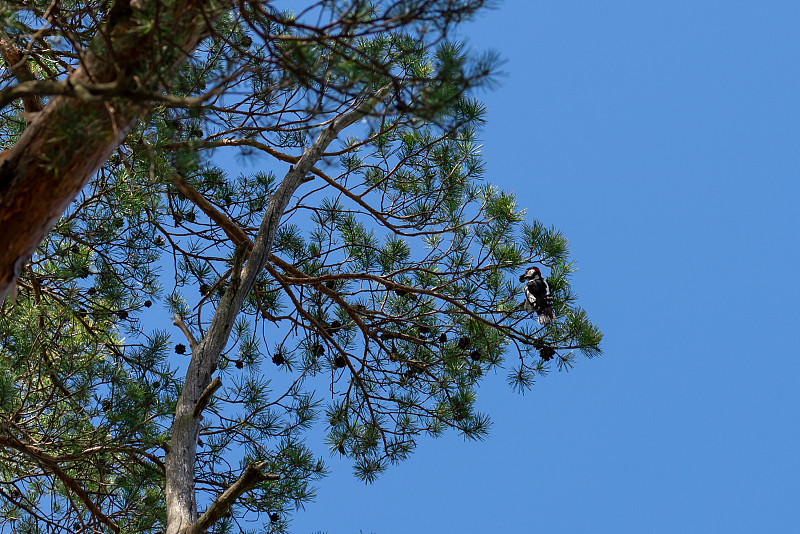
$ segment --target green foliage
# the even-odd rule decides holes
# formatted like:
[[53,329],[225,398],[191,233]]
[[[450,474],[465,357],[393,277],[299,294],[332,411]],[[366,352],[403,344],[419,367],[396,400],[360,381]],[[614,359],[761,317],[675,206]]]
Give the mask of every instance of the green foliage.
[[[526,216],[513,195],[486,184],[478,134],[487,110],[469,91],[492,84],[498,63],[495,55],[475,56],[445,37],[456,20],[469,18],[482,1],[370,2],[329,1],[299,15],[276,12],[269,4],[244,2],[237,11],[219,14],[219,26],[174,74],[154,57],[152,68],[162,69],[165,92],[177,98],[211,95],[204,105],[157,102],[72,204],[19,277],[19,297],[2,305],[0,332],[0,514],[20,532],[38,530],[41,516],[62,525],[98,523],[47,464],[51,459],[99,503],[124,532],[156,532],[164,527],[164,458],[182,378],[192,355],[189,342],[170,323],[177,313],[198,339],[205,335],[222,296],[234,283],[231,274],[236,245],[221,219],[253,239],[290,166],[333,119],[386,86],[390,92],[366,120],[354,125],[331,146],[290,202],[276,228],[270,260],[245,301],[216,369],[223,383],[204,412],[195,471],[201,511],[251,463],[263,462],[281,478],[258,483],[211,530],[234,533],[234,519],[261,520],[266,531],[288,531],[291,513],[314,498],[314,482],[327,473],[321,457],[305,441],[310,432],[325,432],[331,454],[350,457],[356,477],[371,483],[390,466],[407,458],[424,439],[453,429],[469,439],[483,439],[490,428],[490,418],[475,408],[481,378],[508,366],[510,385],[523,392],[552,367],[571,368],[577,354],[597,356],[602,335],[579,306],[568,285],[575,269],[562,233]],[[36,74],[58,79],[77,52],[85,50],[98,30],[88,13],[108,13],[111,1],[61,2],[55,32],[71,29],[70,39],[36,49]],[[556,298],[557,321],[543,328],[523,308],[519,272],[535,263],[546,267]],[[50,2],[38,1],[1,12],[14,39],[28,43]],[[24,129],[18,103],[0,110],[0,143],[12,145]],[[140,32],[156,32],[169,49],[170,10],[137,13]],[[208,203],[197,203],[187,186]],[[175,49],[157,53],[173,59]],[[235,165],[225,151],[236,152]]]

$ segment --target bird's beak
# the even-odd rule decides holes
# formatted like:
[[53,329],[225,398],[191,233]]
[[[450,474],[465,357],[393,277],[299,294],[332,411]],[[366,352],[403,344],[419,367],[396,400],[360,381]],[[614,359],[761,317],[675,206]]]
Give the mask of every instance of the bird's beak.
[[521,275],[519,278],[519,282],[524,282],[526,278],[525,279],[525,275]]

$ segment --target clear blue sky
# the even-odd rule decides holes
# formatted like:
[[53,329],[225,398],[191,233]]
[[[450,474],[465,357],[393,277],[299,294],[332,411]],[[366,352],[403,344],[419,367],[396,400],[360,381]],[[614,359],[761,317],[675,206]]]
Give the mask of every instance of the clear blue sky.
[[423,441],[412,459],[394,468],[369,487],[352,478],[348,463],[329,458],[333,475],[321,483],[318,500],[295,516],[292,532],[461,533],[509,532],[588,533],[800,532],[800,355],[794,340],[798,333],[798,208],[800,204],[800,3],[793,1],[509,1],[462,30],[474,47],[493,47],[507,58],[503,86],[483,96],[491,113],[483,138],[490,182],[515,191],[530,215],[564,230],[581,267],[573,282],[584,306],[605,332],[604,357],[581,361],[571,373],[551,373],[523,397],[509,391],[500,374],[483,387],[481,407],[493,415],[495,426],[486,442],[465,442],[453,433],[444,439]]

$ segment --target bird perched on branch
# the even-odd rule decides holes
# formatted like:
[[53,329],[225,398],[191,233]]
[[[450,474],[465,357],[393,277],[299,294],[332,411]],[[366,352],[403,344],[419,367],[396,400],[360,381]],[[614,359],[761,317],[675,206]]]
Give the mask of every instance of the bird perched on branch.
[[524,305],[525,310],[532,310],[536,312],[538,316],[538,323],[542,325],[548,324],[556,318],[553,306],[554,302],[554,298],[547,280],[542,276],[538,267],[530,267],[526,271],[519,279],[520,282],[527,282],[525,288],[525,293],[526,299]]

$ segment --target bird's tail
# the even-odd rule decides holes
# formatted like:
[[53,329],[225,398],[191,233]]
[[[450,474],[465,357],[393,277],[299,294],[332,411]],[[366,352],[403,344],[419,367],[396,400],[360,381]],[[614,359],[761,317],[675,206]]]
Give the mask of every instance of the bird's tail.
[[538,324],[542,325],[546,325],[555,320],[555,311],[551,308],[538,313],[537,312],[538,318]]

